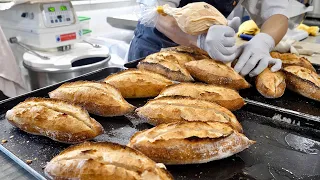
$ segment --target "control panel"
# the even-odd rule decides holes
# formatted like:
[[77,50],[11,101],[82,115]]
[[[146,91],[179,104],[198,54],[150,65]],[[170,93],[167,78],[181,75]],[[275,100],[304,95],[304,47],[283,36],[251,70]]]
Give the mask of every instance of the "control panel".
[[44,23],[46,27],[69,26],[68,25],[74,24],[76,21],[76,19],[73,8],[70,2],[61,2],[57,3],[50,3],[42,4],[42,10],[44,18]]

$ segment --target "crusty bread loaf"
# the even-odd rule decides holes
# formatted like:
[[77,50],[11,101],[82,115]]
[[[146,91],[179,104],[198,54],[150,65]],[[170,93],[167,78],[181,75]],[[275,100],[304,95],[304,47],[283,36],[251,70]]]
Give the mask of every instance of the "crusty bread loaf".
[[176,81],[185,82],[194,81],[192,77],[185,67],[184,64],[193,60],[194,60],[192,57],[182,53],[170,52],[160,52],[158,53],[152,54],[148,56],[143,60],[139,63],[138,67],[139,69],[148,70],[162,75],[172,80]]
[[148,130],[142,131],[137,133],[132,137],[128,146],[138,150],[157,162],[168,164],[186,164],[205,163],[216,160],[226,158],[242,151],[256,142],[250,140],[242,134],[234,130],[229,126],[223,123],[213,122],[175,122],[177,123],[163,124]]
[[163,6],[164,12],[165,13],[174,17],[177,22],[177,23],[181,30],[188,34],[195,35],[199,35],[207,32],[209,28],[213,25],[227,25],[228,23],[227,19],[213,6],[207,3],[203,2],[196,2],[194,3],[190,3],[185,6],[181,8],[172,8],[167,4]]
[[141,107],[136,110],[137,114],[143,119],[146,119],[149,124],[155,125],[164,124],[174,122],[187,121],[220,122],[228,124],[232,126],[236,131],[242,132],[242,127],[232,112],[225,108],[215,103],[197,99],[184,97],[164,97],[153,100],[150,100],[145,106]]
[[121,93],[124,98],[143,98],[154,97],[158,95],[166,86],[173,84],[173,82],[160,74],[154,73],[150,71],[133,69],[129,69],[109,76],[104,80],[107,83],[112,85],[118,89]]
[[209,54],[205,51],[201,49],[196,47],[180,46],[175,46],[177,47],[173,47],[165,48],[161,49],[162,52],[170,51],[174,51],[175,52],[188,54],[188,55],[193,57],[195,60],[210,59],[210,58]]
[[104,142],[97,143],[91,142],[86,142],[79,145],[73,146],[68,148],[52,159],[46,166],[44,171],[47,177],[51,179],[67,179],[96,180],[119,180],[123,179],[128,180],[170,180],[174,178],[166,171],[164,164],[157,164],[153,161],[141,153],[128,147],[122,146],[117,144]]
[[265,97],[268,98],[277,98],[281,97],[284,93],[286,88],[285,75],[282,71],[274,72],[271,71],[270,68],[266,68],[262,73],[257,76],[256,81],[256,87],[259,93]]
[[313,66],[309,60],[303,57],[300,57],[296,55],[291,53],[287,53],[271,52],[271,57],[282,60],[282,64],[283,68],[290,66],[299,66],[304,67],[313,71],[316,72],[315,68]]
[[50,138],[56,141],[67,143],[77,143],[82,142],[86,140],[92,139],[97,136],[103,133],[103,128],[99,123],[89,116],[88,112],[79,106],[68,103],[64,101],[54,99],[36,98],[31,98],[19,104],[12,109],[6,112],[6,117],[8,122],[26,132],[31,134],[45,136]]
[[214,102],[232,111],[238,110],[239,109],[245,105],[245,103],[243,99],[239,94],[238,92],[232,89],[226,88],[220,86],[212,85],[197,83],[179,83],[181,84],[177,84],[169,86],[161,92],[159,96],[157,98],[163,97],[174,96],[178,96],[189,97],[207,101]]
[[112,116],[120,116],[134,111],[135,107],[126,102],[117,89],[110,85],[106,83],[93,82],[85,81],[77,81],[79,82],[66,83],[61,86],[57,89],[49,93],[49,96],[52,98],[60,99],[75,103],[81,105],[91,113],[94,114],[107,117]]
[[298,66],[289,66],[283,69],[286,73],[286,79],[287,87],[291,90],[308,98],[320,101],[320,76],[316,73],[306,68]]
[[211,59],[203,59],[205,60],[193,61],[185,64],[187,69],[193,77],[203,82],[210,84],[220,85],[226,87],[238,90],[241,89],[249,88],[250,84],[241,76],[237,73],[235,72],[233,68],[221,62],[216,61]]

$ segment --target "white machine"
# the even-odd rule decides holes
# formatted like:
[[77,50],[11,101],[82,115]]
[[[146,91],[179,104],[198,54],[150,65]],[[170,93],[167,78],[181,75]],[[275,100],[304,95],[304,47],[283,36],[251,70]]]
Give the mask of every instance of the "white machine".
[[[24,66],[28,69],[32,88],[35,89],[84,74],[106,66],[110,57],[108,48],[103,47],[86,42],[83,34],[83,30],[71,2],[67,1],[62,2],[57,0],[57,2],[43,3],[37,3],[33,4],[29,3],[19,4],[5,11],[0,11],[0,24],[8,40],[24,49],[22,57]],[[38,76],[45,76],[45,79]]]

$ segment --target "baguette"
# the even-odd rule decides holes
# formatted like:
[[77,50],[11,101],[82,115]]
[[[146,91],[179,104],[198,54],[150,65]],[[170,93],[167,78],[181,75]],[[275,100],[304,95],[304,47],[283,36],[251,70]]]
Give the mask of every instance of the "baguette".
[[95,138],[97,136],[103,133],[103,127],[99,123],[89,116],[88,112],[79,106],[68,103],[64,101],[53,99],[35,98],[31,98],[19,104],[12,109],[6,112],[6,117],[8,122],[22,130],[26,132],[31,134],[45,136],[57,141],[65,143],[78,143]]
[[97,115],[106,117],[115,116],[119,116],[130,113],[130,112],[134,111],[135,107],[126,102],[119,91],[111,85],[104,83],[84,81],[77,81],[79,82],[66,83],[61,86],[57,89],[49,93],[50,98],[60,99],[75,103],[81,105],[91,113]]
[[128,146],[138,150],[157,162],[171,165],[184,164],[192,164],[205,163],[216,160],[224,159],[242,151],[256,142],[250,140],[246,137],[225,124],[216,122],[175,122],[177,123],[163,124],[148,130],[138,132],[132,137]]
[[175,46],[177,47],[173,47],[165,48],[161,49],[161,52],[173,51],[174,52],[183,53],[188,55],[194,58],[195,60],[210,59],[210,58],[209,54],[205,51],[199,48],[195,47],[179,46]]
[[138,69],[147,70],[160,74],[170,79],[171,80],[183,82],[187,82],[194,81],[194,80],[190,74],[186,69],[184,64],[193,60],[193,58],[185,54],[173,52],[160,52],[148,56],[138,64]]
[[256,81],[256,87],[259,93],[265,97],[268,98],[277,98],[281,97],[284,93],[286,88],[285,75],[284,73],[280,71],[276,72],[272,72],[269,68],[266,68],[262,73],[257,76]]
[[282,64],[283,68],[290,66],[299,66],[304,67],[313,71],[316,72],[315,68],[313,66],[309,60],[303,57],[300,57],[294,54],[289,53],[285,53],[271,52],[271,57],[282,60]]
[[73,146],[68,148],[52,159],[46,166],[44,170],[46,176],[51,179],[62,179],[101,180],[115,180],[119,179],[134,180],[148,180],[152,179],[157,180],[173,180],[172,176],[167,172],[163,164],[157,164],[153,161],[141,153],[131,148],[112,143],[102,142],[98,143],[90,142],[86,142],[79,145]]
[[178,96],[189,97],[216,103],[223,107],[224,107],[232,111],[238,110],[239,109],[245,105],[245,103],[243,99],[239,94],[238,92],[232,89],[222,87],[213,85],[202,84],[198,83],[180,83],[182,84],[178,84],[172,85],[163,90],[157,98],[163,97],[174,96]]
[[228,124],[232,126],[236,131],[242,132],[242,127],[232,112],[225,108],[215,103],[210,102],[202,100],[184,97],[164,97],[149,101],[146,105],[137,109],[136,112],[141,119],[146,119],[149,124],[156,125],[169,123],[176,122],[187,121],[220,122]]
[[306,68],[298,66],[289,66],[285,68],[284,67],[285,74],[286,72],[287,84],[288,88],[293,91],[301,95],[314,100],[319,101],[320,101],[320,76],[314,72]]
[[112,85],[118,89],[121,93],[124,98],[143,98],[154,97],[158,95],[166,86],[173,84],[174,83],[170,80],[159,74],[154,73],[150,71],[143,70],[129,69],[107,77],[104,81],[105,82]]
[[245,89],[250,87],[250,84],[241,76],[237,73],[235,72],[233,68],[221,62],[209,59],[203,59],[205,60],[193,61],[185,64],[187,69],[193,77],[201,81],[206,83],[211,84],[222,86],[238,90],[241,89]]

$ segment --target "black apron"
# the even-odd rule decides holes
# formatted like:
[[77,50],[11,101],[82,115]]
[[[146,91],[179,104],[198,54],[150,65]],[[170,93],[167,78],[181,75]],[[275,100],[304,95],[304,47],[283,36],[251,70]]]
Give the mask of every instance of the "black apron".
[[[137,27],[134,33],[135,36],[132,41],[130,47],[128,56],[128,60],[131,61],[138,59],[143,58],[151,54],[158,52],[163,48],[172,47],[178,45],[156,29],[155,27],[146,27],[142,24],[138,23]],[[204,1],[192,0],[181,0],[181,1],[178,7],[182,7],[190,3],[195,2],[205,2],[212,5],[222,13],[226,17],[231,13],[239,1],[240,0],[208,0]]]

